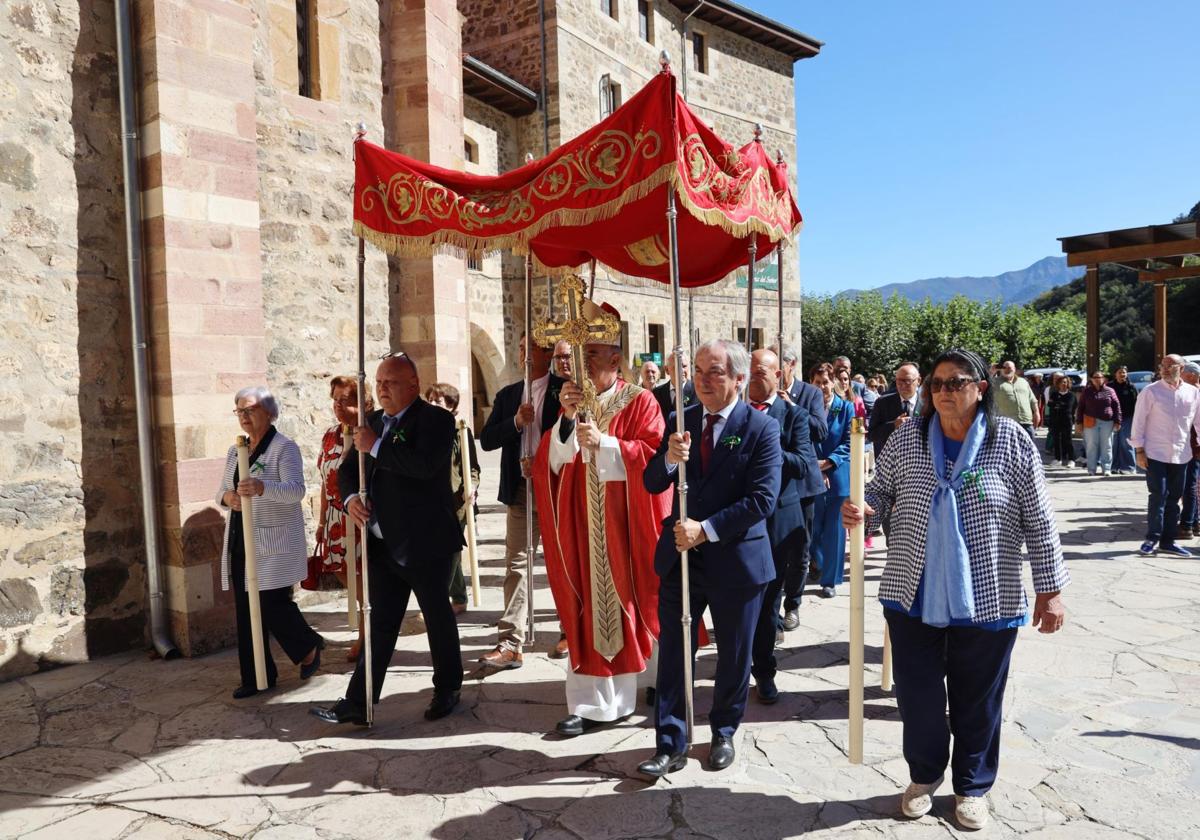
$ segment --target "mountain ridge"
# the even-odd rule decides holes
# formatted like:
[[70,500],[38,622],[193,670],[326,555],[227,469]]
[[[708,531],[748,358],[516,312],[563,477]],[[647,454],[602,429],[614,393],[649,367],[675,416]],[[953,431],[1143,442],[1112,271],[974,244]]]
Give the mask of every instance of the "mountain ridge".
[[1083,275],[1086,270],[1082,267],[1067,267],[1065,256],[1047,256],[1024,268],[1006,272],[994,276],[978,277],[971,276],[926,278],[902,283],[889,283],[873,289],[849,289],[836,294],[835,298],[853,298],[868,292],[878,292],[885,300],[896,294],[916,304],[928,299],[935,304],[943,304],[958,295],[979,301],[999,300],[1006,305],[1020,305],[1029,303],[1048,290],[1071,281]]

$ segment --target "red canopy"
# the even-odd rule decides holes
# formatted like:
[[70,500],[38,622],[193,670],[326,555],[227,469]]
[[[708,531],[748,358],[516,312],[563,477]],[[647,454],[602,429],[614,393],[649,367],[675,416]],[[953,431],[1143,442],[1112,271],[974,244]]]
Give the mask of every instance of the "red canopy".
[[784,166],[773,163],[758,140],[736,151],[696,117],[676,92],[674,76],[665,69],[624,105],[598,125],[539,160],[498,176],[471,175],[427,164],[361,140],[357,143],[354,206],[354,232],[383,250],[402,255],[423,255],[445,248],[473,254],[508,248],[517,254],[531,253],[544,269],[568,271],[593,259],[623,273],[668,283],[667,188],[676,190],[681,285],[698,286],[714,283],[746,263],[748,238],[755,235],[760,259],[797,228],[802,219],[788,185]]

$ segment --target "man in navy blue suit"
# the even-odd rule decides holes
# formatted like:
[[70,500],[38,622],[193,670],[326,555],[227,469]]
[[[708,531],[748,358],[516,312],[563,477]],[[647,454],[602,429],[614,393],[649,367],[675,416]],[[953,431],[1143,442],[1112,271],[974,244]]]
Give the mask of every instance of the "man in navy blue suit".
[[[810,538],[813,530],[813,514],[815,498],[826,490],[819,470],[816,475],[810,475],[801,491],[801,506],[805,524],[804,542],[795,560],[786,570],[782,590],[783,630],[795,630],[799,623],[798,611],[808,575]],[[785,347],[782,356],[782,396],[808,412],[811,443],[815,452],[818,444],[827,436],[828,430],[823,394],[819,388],[804,380],[802,373],[798,374],[796,370],[798,359],[796,352],[791,347]]]
[[785,576],[794,564],[805,573],[805,556],[809,535],[805,521],[802,499],[824,491],[824,483],[810,436],[808,411],[790,403],[781,396],[781,373],[778,356],[770,349],[761,349],[753,352],[747,394],[752,408],[775,420],[779,426],[783,462],[778,503],[766,524],[774,561],[775,578],[768,584],[754,639],[752,669],[758,699],[767,705],[777,702],[779,695],[775,682],[777,666],[774,650],[783,633],[782,619],[779,613]]
[[[673,486],[681,464],[686,471],[688,518],[680,520],[677,496],[656,548],[655,570],[659,577],[659,658],[656,705],[656,755],[639,765],[638,771],[655,779],[685,766],[687,747],[683,656],[694,657],[698,641],[698,622],[692,622],[690,644],[685,647],[682,631],[681,550],[689,551],[690,614],[697,617],[710,608],[713,617],[718,655],[712,706],[708,717],[713,736],[707,765],[716,771],[730,766],[735,756],[733,737],[744,715],[748,692],[753,641],[767,584],[776,577],[766,523],[778,500],[782,463],[778,424],[737,399],[749,372],[750,356],[742,345],[728,340],[713,340],[699,346],[695,358],[695,382],[699,404],[684,410],[684,434],[675,434],[676,420],[670,417],[666,435],[642,477],[647,491],[657,494]],[[698,457],[688,458],[692,439],[699,439]]]

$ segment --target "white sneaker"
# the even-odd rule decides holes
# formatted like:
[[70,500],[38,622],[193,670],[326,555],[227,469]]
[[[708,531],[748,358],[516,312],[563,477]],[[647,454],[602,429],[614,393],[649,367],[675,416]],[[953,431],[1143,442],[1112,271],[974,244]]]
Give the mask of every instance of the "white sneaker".
[[1076,466],[1076,464],[1073,460],[1068,462],[1066,466],[1070,469],[1074,469]]
[[942,782],[943,777],[930,784],[911,783],[902,794],[901,811],[905,817],[916,819],[928,814],[932,808],[932,794]]
[[955,816],[961,828],[969,830],[979,830],[986,826],[990,817],[989,807],[985,796],[970,797],[956,795],[956,803]]

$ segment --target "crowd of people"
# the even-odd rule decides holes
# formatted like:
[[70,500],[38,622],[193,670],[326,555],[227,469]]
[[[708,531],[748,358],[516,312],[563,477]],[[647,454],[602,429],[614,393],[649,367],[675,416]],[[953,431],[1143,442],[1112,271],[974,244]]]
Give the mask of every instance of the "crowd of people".
[[[710,615],[717,665],[710,711],[709,767],[723,770],[735,759],[734,738],[751,695],[764,705],[778,702],[776,649],[797,626],[807,584],[822,598],[834,598],[845,574],[847,530],[863,520],[886,536],[886,563],[879,596],[894,646],[897,692],[911,782],[900,798],[904,815],[920,817],[949,766],[961,826],[978,829],[989,819],[985,798],[998,771],[1002,703],[1011,651],[1021,625],[1055,633],[1066,618],[1059,593],[1068,581],[1034,432],[1044,424],[1055,463],[1072,466],[1080,432],[1090,474],[1144,470],[1149,489],[1148,530],[1141,552],[1191,556],[1178,542],[1196,533],[1196,433],[1200,428],[1200,369],[1167,355],[1159,379],[1139,395],[1119,368],[1110,383],[1096,372],[1078,395],[1066,377],[1031,383],[1008,361],[992,366],[970,350],[947,349],[925,373],[914,361],[901,363],[890,377],[855,375],[847,356],[812,365],[803,377],[791,348],[748,350],[731,340],[712,340],[662,366],[645,362],[636,376],[624,366],[620,346],[588,344],[582,356],[593,402],[572,372],[572,348],[564,342],[547,349],[521,338],[521,362],[533,375],[498,391],[478,440],[484,450],[501,450],[498,501],[506,508],[503,601],[493,647],[478,660],[486,670],[520,669],[528,649],[530,556],[540,543],[560,629],[547,654],[565,660],[563,737],[575,737],[628,717],[641,701],[653,706],[657,749],[638,769],[652,779],[680,769],[687,761],[685,662],[709,639],[704,614]],[[411,594],[423,617],[433,665],[433,695],[425,719],[450,715],[458,704],[464,672],[456,618],[468,607],[462,560],[464,522],[475,501],[464,494],[464,462],[476,487],[480,472],[474,437],[461,452],[455,417],[461,395],[445,382],[422,391],[416,363],[402,352],[382,359],[360,418],[357,380],[339,375],[330,384],[334,424],[324,434],[317,465],[321,481],[315,555],[308,557],[301,504],[305,490],[299,447],[275,428],[280,406],[265,387],[242,389],[233,402],[252,449],[250,475],[241,477],[231,449],[216,501],[230,513],[221,564],[223,584],[236,590],[241,699],[256,693],[240,511],[245,497],[255,497],[254,533],[264,636],[274,636],[305,680],[318,670],[325,641],[306,624],[291,595],[294,583],[315,587],[325,573],[348,580],[347,530],[356,525],[369,548],[371,619],[347,654],[356,665],[343,699],[313,712],[330,723],[366,723],[367,703],[377,703]],[[875,464],[862,510],[848,501],[852,420],[865,423]],[[1030,606],[1020,574],[1026,560],[1033,568],[1034,603]],[[686,552],[690,574],[686,600],[680,559]],[[366,662],[361,634],[371,633],[372,662]],[[369,666],[374,697],[365,697]],[[686,511],[675,490],[686,486]],[[360,485],[359,452],[367,471]]]

